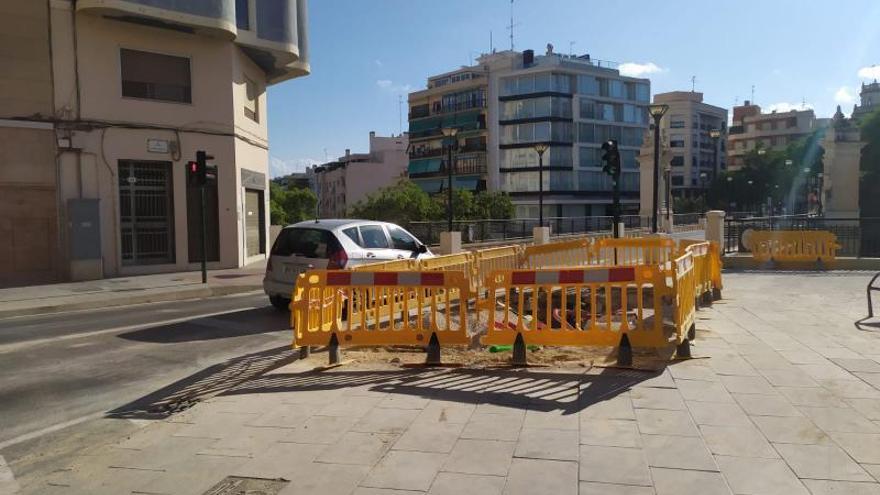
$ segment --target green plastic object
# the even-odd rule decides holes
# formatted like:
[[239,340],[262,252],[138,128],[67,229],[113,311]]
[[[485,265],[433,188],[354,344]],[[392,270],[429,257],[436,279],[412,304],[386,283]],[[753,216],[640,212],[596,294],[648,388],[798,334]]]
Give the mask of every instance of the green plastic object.
[[[513,345],[493,345],[488,348],[490,353],[508,352],[512,351]],[[539,347],[536,345],[528,345],[527,348],[530,351],[536,351]]]

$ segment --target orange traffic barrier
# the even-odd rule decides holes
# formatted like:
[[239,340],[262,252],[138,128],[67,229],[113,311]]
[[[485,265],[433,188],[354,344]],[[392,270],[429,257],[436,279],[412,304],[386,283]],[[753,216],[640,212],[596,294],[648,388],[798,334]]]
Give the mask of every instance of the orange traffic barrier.
[[[695,339],[696,331],[695,325],[696,319],[696,271],[693,256],[689,250],[685,254],[673,260],[672,291],[673,319],[677,341],[685,343]],[[679,346],[678,356],[683,357],[690,357],[689,346]]]
[[756,261],[764,262],[772,261],[819,262],[825,263],[836,261],[836,250],[840,248],[835,235],[828,231],[814,231],[810,230],[794,231],[783,231],[751,231],[747,238],[749,246]]
[[521,268],[542,268],[588,266],[590,262],[589,250],[592,244],[591,239],[577,239],[537,245],[529,245],[524,248],[520,265]]
[[675,255],[675,240],[665,237],[650,237],[648,238],[609,238],[597,240],[593,245],[591,252],[593,264],[606,266],[621,265],[625,266],[644,265],[653,265],[667,267]]
[[469,279],[462,272],[444,271],[365,272],[312,270],[298,280],[298,296],[292,303],[292,324],[295,336],[294,346],[328,345],[331,352],[331,365],[339,361],[339,346],[410,345],[428,345],[436,350],[436,361],[439,361],[439,345],[468,344],[467,317],[467,299],[470,295]]
[[687,339],[663,323],[663,296],[669,293],[664,276],[656,266],[639,265],[627,267],[593,267],[582,269],[544,270],[508,270],[492,272],[483,283],[489,297],[478,303],[479,310],[487,314],[488,330],[481,340],[483,344],[514,344],[514,364],[525,364],[525,345],[602,346],[619,346],[618,362],[625,364],[631,361],[631,347],[665,348],[674,342],[680,355],[688,345]]

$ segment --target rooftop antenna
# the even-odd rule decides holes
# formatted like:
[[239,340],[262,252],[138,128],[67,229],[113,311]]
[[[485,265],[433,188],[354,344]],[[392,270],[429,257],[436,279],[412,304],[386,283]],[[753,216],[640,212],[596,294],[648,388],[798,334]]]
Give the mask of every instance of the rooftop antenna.
[[695,92],[695,87],[696,77],[694,74],[691,78],[692,86],[692,92]]
[[489,38],[490,44],[490,48],[489,53],[494,53],[493,34],[492,30],[490,30],[490,34]]
[[569,41],[569,56],[572,57],[573,57],[573,47],[576,43],[576,41]]
[[806,109],[806,102],[805,97],[802,97],[802,110]]
[[755,84],[751,85],[751,104],[754,105],[755,103],[754,95],[755,91]]
[[399,94],[399,102],[398,106],[399,114],[399,134],[403,135],[402,134],[402,94]]
[[514,0],[510,0],[510,24],[508,28],[510,32],[509,36],[510,40],[510,50],[513,51],[514,49],[514,28],[520,24],[518,23],[514,23]]

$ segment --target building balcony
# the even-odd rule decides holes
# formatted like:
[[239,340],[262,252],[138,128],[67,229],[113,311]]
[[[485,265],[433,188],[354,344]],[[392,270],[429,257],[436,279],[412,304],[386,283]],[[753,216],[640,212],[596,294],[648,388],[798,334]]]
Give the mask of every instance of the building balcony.
[[437,105],[429,110],[423,107],[419,108],[414,107],[409,113],[409,120],[431,117],[432,116],[443,115],[458,112],[477,109],[483,109],[487,108],[487,104],[485,100],[478,100],[473,102],[465,102],[447,105]]
[[[434,158],[430,159],[410,160],[408,171],[408,176],[421,178],[430,177],[444,177],[448,175],[447,160],[443,158]],[[485,153],[480,155],[456,157],[453,159],[455,164],[453,171],[453,175],[484,175],[487,171],[487,165]]]
[[293,0],[248,2],[244,0],[79,0],[75,4],[77,12],[92,14],[148,26],[190,33],[233,41],[267,74],[267,81],[271,84],[309,74],[307,22],[307,0]]

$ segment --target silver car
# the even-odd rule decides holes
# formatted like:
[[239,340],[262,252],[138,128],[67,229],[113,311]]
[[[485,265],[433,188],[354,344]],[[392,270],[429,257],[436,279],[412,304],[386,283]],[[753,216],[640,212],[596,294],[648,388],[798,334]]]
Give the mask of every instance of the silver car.
[[270,254],[263,283],[264,290],[274,307],[287,310],[298,274],[310,269],[343,269],[363,264],[389,260],[434,257],[430,250],[414,236],[401,227],[392,223],[364,220],[326,219],[313,221],[305,221],[283,228],[275,241]]

